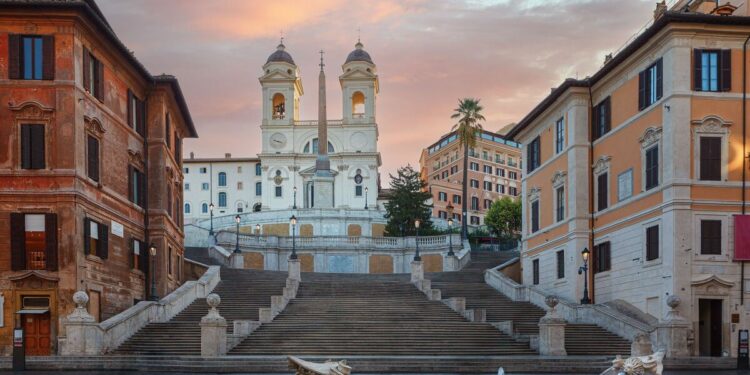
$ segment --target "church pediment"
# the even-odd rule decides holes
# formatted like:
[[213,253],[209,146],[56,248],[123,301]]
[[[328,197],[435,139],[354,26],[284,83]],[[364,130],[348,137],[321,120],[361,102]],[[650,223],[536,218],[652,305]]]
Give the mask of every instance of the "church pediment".
[[[311,166],[300,171],[299,174],[306,177],[312,177],[315,173],[315,166]],[[332,176],[335,176],[339,173],[333,170],[329,170]]]
[[281,71],[275,70],[263,75],[260,79],[261,81],[266,80],[296,80],[296,78],[292,75]]
[[342,74],[339,78],[342,79],[372,79],[376,78],[376,75],[371,72],[369,72],[359,69],[355,69],[353,70],[347,71]]

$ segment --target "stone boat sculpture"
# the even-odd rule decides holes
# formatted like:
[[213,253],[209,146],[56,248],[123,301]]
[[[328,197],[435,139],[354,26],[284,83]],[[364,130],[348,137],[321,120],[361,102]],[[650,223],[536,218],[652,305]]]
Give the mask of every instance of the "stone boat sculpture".
[[295,370],[296,375],[350,375],[351,371],[351,367],[347,365],[346,361],[344,360],[336,362],[329,360],[323,363],[316,363],[303,360],[293,356],[288,356],[289,368]]
[[632,357],[625,359],[618,355],[613,361],[613,365],[600,375],[662,375],[663,369],[663,364],[662,362],[665,354],[662,350],[658,352],[647,356],[636,357]]

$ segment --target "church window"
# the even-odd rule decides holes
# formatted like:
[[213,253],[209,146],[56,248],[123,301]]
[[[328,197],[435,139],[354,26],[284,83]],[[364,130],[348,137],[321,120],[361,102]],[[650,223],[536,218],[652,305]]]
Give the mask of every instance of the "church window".
[[255,174],[256,176],[260,176],[262,174],[262,170],[261,165],[260,163],[256,163],[255,166]]
[[[303,153],[310,153],[317,154],[318,152],[318,138],[315,138],[311,141],[306,143],[303,150]],[[335,152],[335,150],[331,142],[329,140],[328,145],[328,153],[330,154]],[[311,149],[311,144],[312,146],[312,152]]]
[[353,94],[352,99],[352,112],[353,118],[364,118],[365,112],[365,97],[363,93],[358,91]]
[[219,207],[226,207],[227,205],[227,194],[224,192],[220,192],[218,195],[218,203]]
[[256,182],[255,187],[255,194],[256,196],[260,196],[262,193],[262,183],[260,182]]
[[276,93],[273,97],[272,102],[273,110],[272,119],[285,119],[285,99],[284,95],[280,93]]
[[227,182],[226,180],[227,176],[225,172],[220,172],[218,175],[218,185],[221,186],[227,186]]
[[208,213],[208,204],[206,203],[202,203],[201,208],[201,212],[205,214],[206,213]]
[[275,197],[282,197],[282,187],[280,186],[276,186],[275,189]]

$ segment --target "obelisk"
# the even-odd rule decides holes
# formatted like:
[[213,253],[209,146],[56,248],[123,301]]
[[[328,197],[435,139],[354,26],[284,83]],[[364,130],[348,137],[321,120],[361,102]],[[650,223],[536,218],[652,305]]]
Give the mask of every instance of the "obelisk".
[[313,177],[313,208],[333,208],[334,204],[333,185],[334,187],[334,177],[330,169],[330,161],[328,155],[327,116],[326,95],[326,88],[323,57],[323,51],[321,50],[321,55],[319,79],[319,96],[318,119],[318,152],[315,167],[315,174]]

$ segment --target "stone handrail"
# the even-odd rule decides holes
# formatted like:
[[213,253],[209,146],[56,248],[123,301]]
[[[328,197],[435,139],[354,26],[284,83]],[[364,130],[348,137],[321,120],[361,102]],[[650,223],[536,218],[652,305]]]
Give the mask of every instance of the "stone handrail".
[[[269,248],[290,249],[294,246],[299,249],[317,249],[330,247],[341,248],[357,248],[379,250],[392,250],[415,249],[418,240],[419,246],[426,250],[430,249],[439,248],[447,250],[449,244],[448,235],[429,236],[411,237],[374,237],[352,236],[322,236],[304,237],[272,236],[240,234],[239,239],[240,246],[244,248]],[[234,247],[237,239],[236,232],[220,231],[217,234],[217,242],[223,245]],[[461,243],[459,234],[453,234],[453,242],[457,244]]]
[[230,266],[230,259],[231,253],[227,250],[221,246],[215,245],[217,246],[210,246],[208,249],[208,256],[226,266]]
[[[639,334],[644,333],[650,335],[656,328],[645,324],[617,311],[602,305],[582,305],[566,301],[560,300],[556,308],[559,315],[563,317],[567,322],[576,323],[595,324],[631,341]],[[536,288],[518,284],[499,271],[505,266],[515,261],[513,259],[501,265],[485,272],[485,282],[514,301],[530,302],[546,310],[547,306],[544,300],[549,296]]]
[[[386,222],[383,216],[383,211],[373,208],[367,210],[363,209],[344,209],[335,208],[323,209],[301,208],[295,210],[295,214],[300,224],[322,220],[332,217],[345,217],[353,220],[365,222],[380,223],[385,224]],[[251,212],[244,212],[239,214],[241,227],[253,227],[257,224],[289,224],[288,213],[281,215],[278,210],[267,210],[269,211]],[[232,210],[232,212],[224,214],[215,214],[213,217],[213,230],[217,232],[222,229],[234,230],[237,224],[234,217],[238,214]],[[191,224],[188,225],[200,228],[207,232],[211,226],[211,219],[207,217],[194,220]]]
[[456,253],[456,255],[459,261],[458,266],[458,270],[460,270],[468,264],[471,259],[470,252],[471,254],[471,248],[470,244],[468,240],[464,240],[463,243],[463,248],[460,252]]
[[[198,298],[205,298],[216,286],[220,280],[220,266],[211,266],[199,280],[187,282],[159,301],[142,301],[126,310],[98,324],[81,324],[66,319],[62,322],[66,329],[67,337],[60,337],[60,351],[62,355],[91,355],[102,354],[115,349],[139,330],[148,324],[154,322],[164,322],[171,319]],[[84,332],[74,332],[78,329],[87,330]],[[77,338],[71,341],[71,336]]]

